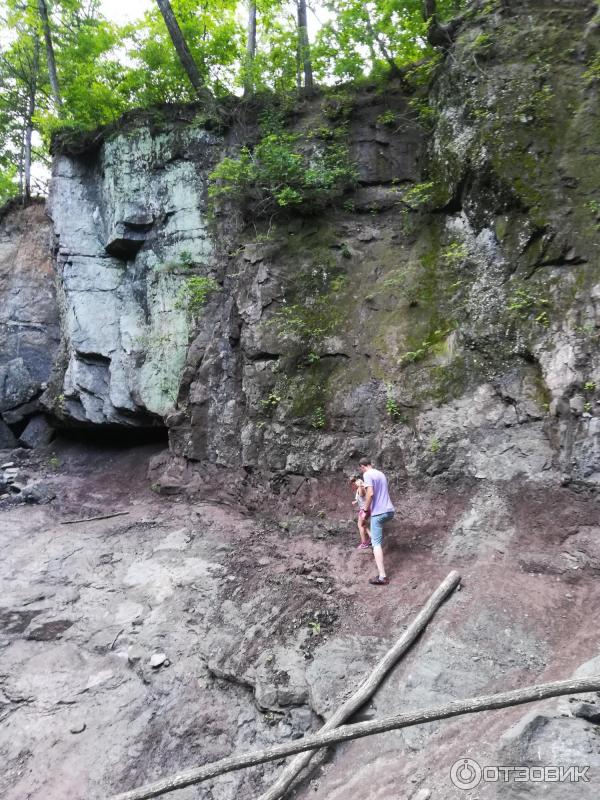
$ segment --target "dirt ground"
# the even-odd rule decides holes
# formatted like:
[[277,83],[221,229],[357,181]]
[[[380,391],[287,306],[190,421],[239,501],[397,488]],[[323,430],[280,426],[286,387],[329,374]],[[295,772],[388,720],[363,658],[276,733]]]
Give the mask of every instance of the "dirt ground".
[[[348,490],[332,481],[328,504],[318,502],[326,481],[296,508],[284,495],[253,511],[226,491],[199,499],[179,494],[161,495],[151,490],[147,465],[162,445],[122,448],[62,441],[40,456],[25,451],[13,456],[23,482],[42,480],[57,496],[43,505],[0,503],[0,756],[5,767],[0,778],[0,795],[7,800],[93,800],[229,754],[303,735],[319,725],[396,639],[451,568],[460,570],[464,582],[358,718],[366,719],[571,675],[579,665],[599,655],[597,575],[600,569],[600,535],[597,497],[567,488],[463,486],[393,487],[399,511],[386,533],[386,559],[391,585],[371,588],[366,581],[374,574],[372,555],[359,553]],[[495,759],[510,727],[524,717],[528,709],[511,709],[466,719],[434,724],[343,745],[321,760],[296,788],[296,799],[319,797],[327,800],[494,797],[498,787],[487,785],[470,795],[451,786],[450,767],[459,758]],[[278,763],[230,775],[171,795],[178,798],[254,798],[278,772]],[[598,758],[597,727],[578,719],[582,730],[563,739]],[[555,700],[535,707],[552,719],[562,716]],[[67,521],[122,511],[123,516],[65,525]],[[563,786],[561,800],[584,796],[578,787]]]

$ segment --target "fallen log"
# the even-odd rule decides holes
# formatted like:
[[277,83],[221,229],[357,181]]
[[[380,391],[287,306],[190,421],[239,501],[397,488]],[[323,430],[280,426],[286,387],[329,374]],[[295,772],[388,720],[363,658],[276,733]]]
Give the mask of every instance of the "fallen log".
[[314,750],[334,744],[425,723],[483,711],[499,709],[566,695],[600,691],[600,676],[582,679],[562,681],[542,684],[493,695],[456,701],[433,708],[420,710],[383,719],[343,726],[337,729],[262,750],[231,757],[183,772],[150,785],[129,791],[112,798],[112,800],[145,800],[230,772],[308,750]]
[[[374,694],[385,677],[421,634],[439,607],[460,583],[461,577],[458,572],[452,570],[430,597],[417,616],[392,647],[384,656],[357,689],[326,722],[319,732],[323,733],[340,726],[363,706]],[[282,796],[299,774],[309,763],[316,752],[304,752],[284,768],[280,776],[270,788],[260,796],[259,800],[276,800]]]
[[[383,657],[356,690],[327,721],[319,733],[323,733],[337,727],[349,718],[371,698],[385,677],[423,631],[439,607],[460,583],[461,578],[458,572],[452,570],[430,597],[417,616],[392,647]],[[273,800],[281,796],[295,779],[302,769],[306,767],[315,754],[314,752],[305,752],[286,766],[278,780],[258,800]]]

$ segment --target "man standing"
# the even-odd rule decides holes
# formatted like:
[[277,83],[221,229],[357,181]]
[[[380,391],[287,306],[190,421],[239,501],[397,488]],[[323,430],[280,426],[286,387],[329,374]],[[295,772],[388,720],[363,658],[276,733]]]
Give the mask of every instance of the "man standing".
[[393,518],[395,510],[389,496],[387,479],[383,473],[373,467],[369,458],[362,458],[359,462],[360,469],[363,474],[363,480],[366,488],[365,505],[365,511],[370,514],[371,521],[370,526],[371,539],[374,556],[378,570],[378,576],[368,581],[373,585],[386,585],[390,582],[385,573],[382,548],[383,534],[383,525]]

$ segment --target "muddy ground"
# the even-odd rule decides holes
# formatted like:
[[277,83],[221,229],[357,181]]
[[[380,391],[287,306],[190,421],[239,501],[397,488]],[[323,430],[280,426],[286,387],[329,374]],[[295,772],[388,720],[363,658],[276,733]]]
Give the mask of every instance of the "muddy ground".
[[[433,484],[426,490],[395,486],[398,514],[387,533],[386,556],[391,582],[386,588],[371,587],[372,556],[358,552],[350,499],[341,481],[318,480],[300,502],[283,493],[257,503],[244,502],[226,487],[189,495],[157,493],[147,466],[163,445],[121,448],[61,441],[43,453],[5,453],[3,463],[14,460],[22,484],[42,481],[57,497],[46,505],[0,500],[0,760],[0,795],[7,800],[95,800],[177,771],[237,752],[300,736],[318,727],[399,635],[452,567],[462,572],[463,584],[358,718],[365,719],[567,676],[600,654],[599,611],[600,534],[597,496],[570,488]],[[338,747],[299,783],[294,797],[334,800],[516,797],[597,798],[600,787],[599,726],[572,713],[576,701],[538,703],[534,709],[511,709],[370,738]],[[546,763],[563,760],[592,766],[590,785],[481,785],[471,793],[454,788],[448,776],[453,762],[467,756],[486,764],[509,763],[506,759]],[[178,798],[254,799],[281,768],[276,764],[236,773],[171,795]],[[127,515],[65,525],[66,521],[121,511]]]

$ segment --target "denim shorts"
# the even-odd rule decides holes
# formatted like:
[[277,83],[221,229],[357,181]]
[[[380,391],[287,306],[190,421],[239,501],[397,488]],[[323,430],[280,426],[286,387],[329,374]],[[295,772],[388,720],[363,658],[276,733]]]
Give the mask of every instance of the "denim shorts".
[[373,545],[381,545],[383,540],[383,525],[394,517],[394,511],[390,511],[377,515],[371,517],[370,531],[371,541]]

